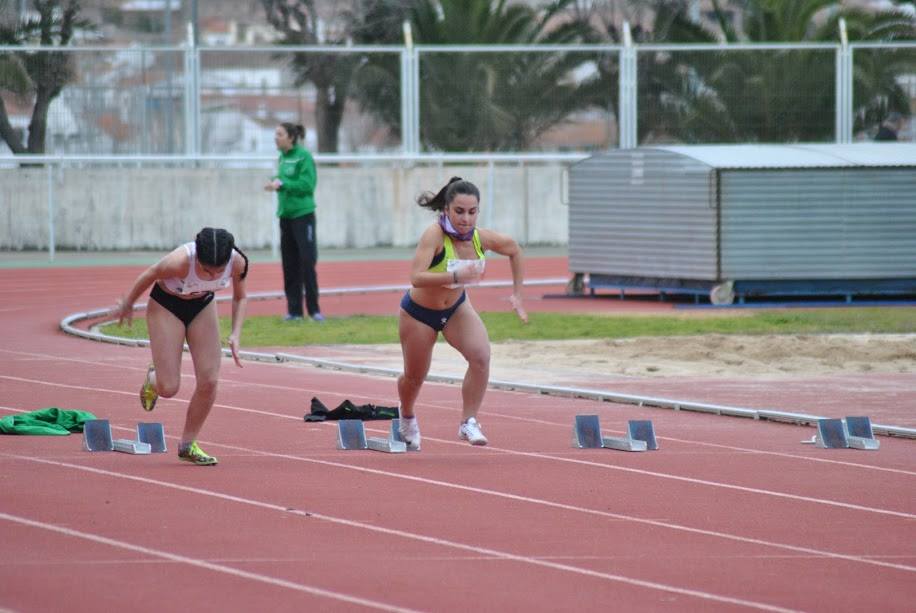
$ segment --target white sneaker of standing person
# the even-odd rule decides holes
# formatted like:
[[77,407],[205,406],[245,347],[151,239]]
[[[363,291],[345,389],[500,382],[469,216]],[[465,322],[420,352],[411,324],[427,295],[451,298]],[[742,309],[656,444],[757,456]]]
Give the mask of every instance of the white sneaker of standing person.
[[481,446],[488,444],[488,440],[482,432],[479,422],[473,416],[459,426],[459,438],[467,441],[471,444]]
[[400,438],[406,442],[409,450],[414,451],[420,451],[421,436],[416,416],[410,418],[400,417],[398,426]]

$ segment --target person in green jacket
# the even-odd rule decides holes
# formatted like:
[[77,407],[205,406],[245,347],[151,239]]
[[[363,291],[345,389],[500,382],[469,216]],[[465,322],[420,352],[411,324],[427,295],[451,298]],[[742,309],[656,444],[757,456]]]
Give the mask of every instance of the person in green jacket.
[[319,291],[316,272],[317,248],[314,192],[317,182],[316,167],[311,154],[298,143],[304,136],[304,126],[290,123],[283,123],[276,127],[275,142],[280,153],[277,175],[265,185],[265,190],[277,193],[278,201],[277,214],[280,222],[282,267],[284,279],[284,289],[287,300],[287,311],[286,320],[302,320],[304,315],[302,299],[304,285],[307,313],[314,321],[324,321],[319,306]]

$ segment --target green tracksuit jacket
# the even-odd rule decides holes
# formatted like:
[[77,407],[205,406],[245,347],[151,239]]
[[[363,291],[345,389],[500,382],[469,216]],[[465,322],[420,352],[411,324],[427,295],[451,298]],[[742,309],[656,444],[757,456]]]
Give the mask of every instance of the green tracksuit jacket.
[[275,178],[280,180],[282,184],[278,191],[278,202],[277,217],[291,219],[301,217],[315,211],[316,205],[314,198],[314,192],[317,182],[317,176],[315,164],[311,154],[305,149],[298,145],[294,145],[289,151],[279,153],[278,172]]

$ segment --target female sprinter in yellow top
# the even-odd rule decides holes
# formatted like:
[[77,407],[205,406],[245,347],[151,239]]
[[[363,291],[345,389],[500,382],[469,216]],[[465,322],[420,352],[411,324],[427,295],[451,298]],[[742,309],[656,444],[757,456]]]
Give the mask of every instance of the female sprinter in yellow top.
[[403,373],[398,380],[400,407],[399,433],[411,450],[420,450],[421,437],[413,406],[429,369],[434,345],[439,333],[467,360],[468,366],[462,385],[462,419],[457,436],[475,445],[487,445],[477,417],[489,380],[490,345],[487,331],[466,293],[465,286],[478,283],[483,276],[485,267],[484,253],[490,251],[509,257],[513,280],[513,291],[509,300],[521,320],[527,323],[527,315],[522,305],[523,263],[522,251],[516,241],[509,236],[476,226],[480,208],[480,192],[474,184],[455,177],[436,194],[425,193],[417,200],[420,206],[439,213],[438,219],[423,232],[413,258],[410,281],[412,286],[402,299],[399,317],[399,333],[404,363]]

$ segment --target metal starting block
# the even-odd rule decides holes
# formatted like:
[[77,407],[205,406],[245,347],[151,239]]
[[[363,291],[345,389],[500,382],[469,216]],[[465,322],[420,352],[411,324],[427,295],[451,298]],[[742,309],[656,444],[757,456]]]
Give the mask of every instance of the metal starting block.
[[395,419],[392,421],[388,437],[366,437],[364,423],[360,420],[339,420],[338,425],[338,449],[347,450],[355,450],[366,449],[388,453],[403,453],[407,451],[407,445],[400,437],[398,431],[399,420]]
[[105,419],[96,419],[94,420],[87,420],[83,425],[83,448],[87,451],[110,451],[114,450],[111,429],[109,420]]
[[162,453],[167,451],[163,425],[160,423],[146,423],[140,422],[137,426],[137,441],[148,444],[152,453]]
[[143,455],[150,454],[151,452],[151,445],[147,443],[135,440],[125,439],[115,439],[112,441],[113,445],[113,450],[124,453]]
[[657,443],[652,422],[647,420],[629,420],[627,437],[602,437],[599,418],[597,415],[576,415],[574,424],[572,446],[579,448],[603,448],[634,452],[659,449]]
[[399,418],[391,419],[388,438],[375,437],[369,438],[367,441],[369,448],[376,451],[391,453],[402,453],[407,451],[407,443],[401,438],[399,430]]
[[576,415],[573,429],[572,446],[579,448],[598,448],[602,447],[602,442],[599,418],[597,415]]
[[89,420],[84,423],[83,438],[83,448],[88,451],[116,451],[124,453],[145,455],[154,452],[166,452],[164,430],[161,423],[139,423],[137,427],[137,439],[113,439],[109,420],[98,419],[100,420]]
[[880,448],[880,442],[874,438],[869,418],[865,416],[848,416],[844,419],[818,419],[817,433],[810,439],[801,442],[807,444],[813,444],[821,448],[849,448],[865,450],[876,450]]
[[628,423],[628,436],[630,440],[642,441],[646,443],[648,450],[658,450],[659,448],[655,435],[653,423],[649,420],[630,420]]
[[343,450],[350,450],[367,449],[368,447],[363,424],[361,420],[346,419],[348,420],[338,420],[338,427],[337,448]]
[[407,451],[407,447],[405,442],[392,440],[390,437],[386,438],[380,437],[372,437],[367,439],[368,448],[371,450],[389,453],[403,453]]
[[869,417],[865,416],[846,416],[845,421],[847,436],[850,448],[866,450],[878,450],[880,447],[880,442],[874,436]]

